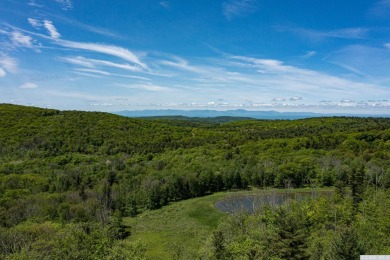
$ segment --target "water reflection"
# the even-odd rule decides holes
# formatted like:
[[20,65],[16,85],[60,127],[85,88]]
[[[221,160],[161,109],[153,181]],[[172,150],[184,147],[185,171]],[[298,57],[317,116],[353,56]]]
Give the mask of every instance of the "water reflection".
[[283,204],[288,200],[301,200],[305,198],[312,197],[314,198],[325,195],[325,196],[329,196],[333,193],[330,191],[323,191],[319,192],[287,192],[283,193],[269,192],[261,194],[250,195],[244,196],[232,196],[223,200],[217,201],[214,206],[219,210],[226,213],[234,213],[240,211],[246,211],[251,214],[252,214],[264,206],[278,206]]

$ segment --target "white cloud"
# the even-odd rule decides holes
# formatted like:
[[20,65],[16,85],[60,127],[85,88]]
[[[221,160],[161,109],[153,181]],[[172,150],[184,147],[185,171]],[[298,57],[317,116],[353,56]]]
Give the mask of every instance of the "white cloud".
[[91,77],[96,78],[103,78],[103,76],[101,75],[99,75],[91,73],[84,72],[74,71],[73,73],[83,76]]
[[[136,79],[149,81],[150,79],[143,77],[129,75],[125,75],[121,74],[113,73],[101,70],[94,69],[90,69],[76,68],[76,72],[74,73],[90,76],[96,76],[96,74],[106,76],[122,77],[127,78],[131,78]],[[91,73],[93,74],[90,74]]]
[[24,35],[20,32],[19,31],[15,31],[11,33],[11,39],[13,46],[20,47],[24,47],[33,48],[33,46],[32,37]]
[[30,0],[28,4],[30,6],[37,7],[38,8],[42,8],[43,6],[44,5],[37,4],[36,0]]
[[94,63],[90,60],[86,58],[79,56],[77,57],[63,57],[58,59],[61,61],[66,62],[72,64],[79,65],[85,67],[91,68],[95,67]]
[[63,10],[69,10],[73,8],[73,5],[71,0],[54,0],[61,5]]
[[0,29],[0,34],[7,36],[4,39],[8,38],[10,40],[7,40],[0,42],[2,49],[10,51],[14,50],[18,48],[30,48],[37,52],[40,52],[39,47],[40,47],[39,43],[30,36],[22,33],[22,31],[24,32],[26,31],[16,28],[9,26],[11,27],[4,30]]
[[228,20],[232,20],[234,17],[243,16],[244,16],[255,11],[256,10],[255,5],[255,0],[231,0],[222,4],[222,10],[224,15]]
[[3,70],[11,72],[15,72],[17,71],[17,67],[18,65],[16,59],[13,58],[9,56],[4,53],[0,52],[0,65],[3,69]]
[[390,13],[390,0],[381,0],[377,2],[376,3],[371,9],[369,12],[370,15],[375,17],[382,18],[388,18],[388,16]]
[[57,41],[57,45],[58,44],[65,47],[84,50],[97,52],[114,56],[131,62],[136,64],[142,68],[146,69],[147,65],[141,62],[137,56],[130,51],[124,48],[115,46],[109,45],[90,43],[75,42],[71,41],[67,41],[61,40],[63,41]]
[[101,35],[116,38],[122,38],[124,37],[120,35],[115,33],[111,30],[94,26],[89,25],[81,22],[74,19],[70,19],[64,16],[58,15],[54,15],[52,16],[56,18],[56,20],[60,20],[62,22],[82,29],[91,32]]
[[128,64],[123,64],[115,63],[110,61],[91,59],[86,58],[84,57],[79,56],[75,57],[68,57],[60,58],[60,60],[66,62],[86,67],[93,68],[100,65],[101,66],[117,68],[134,72],[140,71],[142,70],[138,67],[133,66]]
[[187,71],[191,72],[196,73],[202,74],[207,72],[207,71],[199,67],[190,65],[189,64],[185,59],[178,57],[174,56],[176,57],[173,57],[174,61],[168,61],[164,60],[159,62],[160,64],[176,68]]
[[343,95],[350,93],[356,93],[359,95],[363,93],[369,94],[372,91],[377,91],[377,93],[387,93],[385,89],[375,85],[366,83],[356,82],[346,79],[311,70],[285,65],[282,61],[276,60],[259,59],[239,56],[234,56],[231,58],[240,60],[244,63],[240,66],[247,68],[259,69],[263,72],[258,75],[250,74],[246,77],[253,80],[257,79],[259,85],[267,86],[270,89],[275,92],[280,91],[292,93],[299,93],[302,95],[319,96],[323,95],[326,96],[338,94]]
[[299,96],[295,96],[290,98],[289,97],[289,101],[299,101],[303,100],[303,98]]
[[319,41],[328,38],[332,38],[355,39],[366,39],[370,30],[367,28],[361,27],[345,28],[336,30],[326,31],[313,30],[311,29],[296,27],[274,26],[275,29],[282,32],[291,32],[296,34],[314,41]]
[[25,89],[33,89],[38,88],[38,85],[34,83],[29,82],[25,83],[18,88]]
[[129,84],[127,85],[119,84],[116,86],[132,89],[147,90],[145,91],[157,92],[168,91],[172,89],[165,87],[157,85],[150,83],[146,83],[148,84]]
[[60,33],[58,33],[57,29],[55,27],[52,22],[52,21],[47,20],[43,20],[44,24],[43,24],[46,29],[47,29],[49,33],[52,38],[57,39],[61,37]]
[[[21,31],[40,37],[44,39],[54,39],[53,44],[68,48],[88,51],[100,53],[109,55],[120,58],[124,60],[129,61],[133,63],[139,67],[133,67],[127,65],[129,64],[125,64],[121,67],[125,67],[130,70],[131,69],[135,71],[143,69],[148,69],[148,67],[145,63],[141,62],[139,58],[132,52],[128,49],[112,45],[101,44],[70,41],[59,39],[60,35],[55,28],[51,21],[45,19],[44,25],[49,32],[51,37],[38,33],[36,33],[20,29],[10,26],[12,29]],[[115,63],[109,64],[107,62],[107,66],[111,65],[115,67]]]
[[231,56],[230,58],[232,59],[244,61],[246,66],[253,66],[261,70],[261,72],[265,73],[286,72],[294,72],[294,73],[298,71],[302,73],[302,72],[306,71],[304,70],[296,68],[290,66],[284,65],[282,61],[270,59],[260,59],[242,56]]
[[6,75],[6,72],[1,68],[0,69],[0,78],[3,77],[7,76]]
[[318,53],[315,51],[307,51],[305,55],[301,56],[306,59],[309,58],[310,58],[316,55]]
[[368,35],[369,30],[368,28],[356,27],[354,28],[348,28],[336,30],[325,32],[323,32],[323,35],[327,37],[341,38],[354,39],[362,39],[367,38],[367,33]]
[[27,19],[30,25],[36,29],[38,29],[44,25],[39,21],[39,20],[31,18],[29,18]]
[[170,10],[171,8],[171,3],[168,1],[160,1],[159,4],[161,6],[167,10]]
[[108,76],[112,75],[108,72],[100,70],[90,69],[82,69],[78,68],[80,69],[75,69],[78,71],[87,72],[99,74],[107,76]]
[[362,45],[353,45],[347,46],[339,50],[333,52],[328,55],[325,59],[325,61],[335,64],[348,70],[360,76],[368,78],[376,79],[385,80],[390,84],[390,78],[388,72],[390,68],[390,44],[387,45],[389,49],[383,48],[378,48],[370,47]]

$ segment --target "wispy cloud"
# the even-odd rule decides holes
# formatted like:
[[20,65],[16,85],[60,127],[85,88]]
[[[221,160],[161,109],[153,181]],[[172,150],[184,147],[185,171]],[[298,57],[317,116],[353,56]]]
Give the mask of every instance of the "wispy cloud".
[[360,76],[385,80],[390,84],[390,78],[388,72],[390,68],[390,44],[388,44],[388,49],[384,48],[380,48],[370,47],[362,45],[353,45],[347,46],[331,53],[326,57],[325,56],[325,61],[335,64],[356,74]]
[[149,91],[154,92],[159,92],[172,90],[170,88],[153,84],[152,83],[148,83],[146,84],[126,84],[128,85],[121,84],[117,84],[117,86],[132,89],[136,89]]
[[77,49],[96,52],[110,55],[129,61],[139,66],[144,69],[147,69],[147,65],[140,61],[140,59],[133,53],[127,49],[124,48],[111,45],[100,44],[92,43],[87,43],[70,41],[60,40],[62,41],[57,41],[56,43],[62,46],[74,49]]
[[36,0],[29,0],[28,5],[31,6],[39,8],[42,8],[44,6],[42,5],[37,3]]
[[107,76],[111,75],[110,74],[110,73],[105,71],[93,69],[79,69],[81,68],[75,70],[79,71],[93,73],[99,74]]
[[11,39],[14,46],[19,47],[23,47],[32,48],[33,46],[32,37],[25,35],[24,36],[21,32],[15,31],[11,33]]
[[4,53],[0,52],[0,66],[3,70],[3,72],[5,71],[12,72],[16,72],[17,70],[18,64],[16,60],[16,59],[13,58]]
[[20,86],[19,87],[19,88],[24,89],[33,89],[38,88],[38,85],[34,83],[28,82],[25,83]]
[[302,56],[302,58],[307,59],[312,57],[316,55],[318,53],[315,51],[307,51],[305,55]]
[[93,68],[98,66],[102,66],[109,67],[117,68],[134,72],[138,72],[142,70],[139,67],[133,66],[129,64],[122,64],[116,63],[109,61],[93,59],[86,58],[81,56],[76,56],[78,57],[63,57],[58,59],[60,60],[69,63],[70,63],[86,67]]
[[89,59],[79,56],[75,57],[62,57],[58,59],[61,61],[66,62],[72,64],[79,65],[85,67],[91,68],[95,67],[94,62],[93,62]]
[[76,71],[74,71],[72,72],[78,75],[90,77],[95,78],[103,78],[103,76],[101,75],[99,75],[91,73]]
[[3,50],[14,50],[20,48],[22,49],[25,48],[33,49],[36,52],[40,52],[39,47],[40,47],[39,43],[30,36],[22,33],[20,30],[16,30],[16,29],[12,30],[8,29],[4,30],[0,29],[0,35],[5,35],[5,36],[7,40],[4,39],[4,41],[0,43],[2,46],[3,44]]
[[[380,95],[385,95],[389,92],[387,89],[374,84],[359,82],[322,73],[317,71],[285,65],[283,61],[267,59],[260,59],[242,56],[231,56],[231,59],[241,61],[243,67],[260,70],[262,74],[256,75],[251,73],[246,77],[249,79],[257,79],[259,85],[272,87],[273,91],[277,90],[294,95],[293,93],[299,94],[299,96],[306,96],[312,99],[321,97],[326,98],[358,96],[366,95],[369,96],[373,93]],[[240,65],[240,63],[235,63],[236,67]]]
[[163,7],[164,9],[169,10],[171,9],[171,3],[168,1],[161,1],[160,0],[159,5]]
[[73,8],[73,5],[71,0],[55,0],[56,2],[60,4],[62,9],[65,10],[69,10]]
[[29,18],[27,19],[30,25],[36,29],[38,29],[44,25],[39,21],[39,20],[31,18]]
[[[269,102],[280,93],[285,97],[285,101],[299,103],[301,98],[307,103],[323,100],[359,99],[363,97],[377,97],[388,96],[390,92],[384,85],[363,76],[359,78],[354,75],[348,74],[337,76],[299,66],[295,66],[281,59],[261,58],[239,55],[232,55],[220,52],[217,57],[201,58],[185,58],[168,54],[150,52],[142,56],[120,46],[72,41],[53,37],[41,32],[30,32],[16,28],[10,27],[4,30],[9,33],[16,31],[23,33],[14,39],[18,43],[28,45],[30,41],[28,37],[33,37],[41,40],[50,47],[62,47],[65,52],[75,56],[56,57],[57,61],[72,64],[69,72],[81,75],[77,80],[84,80],[81,76],[96,77],[108,86],[121,87],[120,92],[126,93],[126,89],[134,89],[132,99],[138,102],[136,98],[153,102],[161,98],[162,102],[174,102],[178,99],[189,102],[207,99],[216,100],[223,98],[235,101],[250,99],[256,102]],[[322,37],[339,37],[343,36],[356,37],[364,31],[343,29],[329,32],[321,32]],[[0,57],[0,76],[4,77],[12,66],[12,58],[7,60]],[[375,57],[382,55],[388,60],[390,43],[387,43]],[[30,24],[41,29],[47,28],[40,25],[38,20],[29,20]],[[310,51],[304,56],[309,57],[316,55],[316,51]],[[389,68],[388,63],[382,63],[382,71]],[[151,78],[138,77],[146,74]],[[355,63],[354,68],[361,70]],[[168,74],[172,77],[160,77]],[[288,97],[300,97],[291,99]],[[121,85],[117,83],[126,83]]]
[[258,72],[265,73],[286,72],[295,72],[298,70],[301,72],[305,71],[304,70],[289,66],[283,64],[283,62],[278,60],[270,59],[260,59],[242,56],[230,56],[231,59],[244,61],[246,66],[250,66],[258,68],[260,71]]
[[43,25],[50,31],[50,37],[42,34],[20,29],[16,27],[9,26],[11,29],[21,31],[47,40],[51,40],[53,44],[71,49],[81,50],[109,55],[128,61],[132,63],[137,66],[132,66],[128,64],[117,64],[112,62],[106,61],[102,61],[94,60],[95,63],[99,62],[108,66],[116,67],[136,71],[145,70],[149,69],[147,65],[140,60],[139,57],[129,50],[125,48],[112,45],[101,44],[71,41],[59,39],[60,35],[55,28],[51,21],[45,20]]
[[44,20],[43,23],[44,27],[48,30],[49,33],[52,38],[57,39],[61,37],[60,32],[59,34],[56,28],[53,24],[52,21],[46,20]]
[[390,13],[390,0],[381,0],[377,2],[376,2],[369,12],[369,15],[380,18],[388,18]]
[[332,38],[355,39],[363,39],[367,38],[370,31],[370,29],[362,27],[349,28],[345,28],[337,30],[323,31],[309,29],[296,27],[274,26],[275,29],[281,32],[291,32],[311,40],[316,41],[322,40],[328,38]]
[[[130,75],[126,75],[114,73],[106,71],[96,69],[92,69],[76,68],[75,71],[77,72],[86,73],[93,73],[93,75],[97,74],[105,76],[115,77],[119,77],[136,79],[149,81],[150,79],[143,77],[136,76]],[[88,74],[90,75],[92,74]]]
[[201,74],[205,73],[206,71],[205,69],[195,66],[190,65],[187,60],[184,59],[176,56],[173,56],[172,59],[174,60],[163,60],[159,62],[161,64],[167,66],[173,67],[178,69],[183,70],[190,72]]
[[222,11],[227,20],[232,20],[233,18],[247,15],[255,11],[256,10],[256,6],[255,5],[256,1],[254,0],[229,0],[231,1],[223,2],[222,7]]
[[92,32],[97,34],[114,38],[122,38],[124,37],[107,29],[86,24],[74,19],[70,19],[64,16],[51,14],[51,16],[56,19],[56,20],[79,28],[87,31]]
[[1,68],[0,69],[0,78],[3,77],[7,76],[6,75],[6,72]]

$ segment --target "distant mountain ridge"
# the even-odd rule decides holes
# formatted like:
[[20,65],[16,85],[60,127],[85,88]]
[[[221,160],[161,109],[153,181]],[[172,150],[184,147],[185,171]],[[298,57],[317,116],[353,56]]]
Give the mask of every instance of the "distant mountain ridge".
[[140,110],[130,111],[128,110],[116,112],[114,113],[122,116],[133,117],[154,117],[173,116],[196,117],[200,118],[217,117],[237,117],[257,119],[300,119],[314,117],[319,117],[324,116],[323,114],[306,112],[303,113],[299,112],[288,112],[266,111],[250,111],[241,109],[235,110],[218,111],[216,110],[178,110],[168,109],[166,110]]
[[390,117],[390,115],[359,114],[351,114],[345,113],[329,114],[309,112],[288,112],[266,111],[250,111],[242,109],[221,111],[213,110],[183,110],[165,109],[163,110],[136,110],[132,111],[128,110],[116,112],[113,113],[115,114],[128,117],[172,117],[176,116],[193,117],[201,118],[222,117],[235,117],[259,119],[288,119],[286,120],[300,119],[318,117],[348,116],[357,117]]

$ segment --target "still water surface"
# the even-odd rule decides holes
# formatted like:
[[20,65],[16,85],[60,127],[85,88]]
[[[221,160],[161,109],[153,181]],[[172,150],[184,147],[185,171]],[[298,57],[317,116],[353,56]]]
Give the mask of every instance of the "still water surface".
[[215,207],[222,212],[231,213],[244,210],[252,214],[257,210],[266,205],[273,206],[283,205],[282,204],[289,200],[301,200],[310,197],[329,196],[333,193],[329,191],[322,191],[320,192],[287,192],[283,193],[269,192],[261,194],[250,195],[244,196],[233,196],[216,202]]

